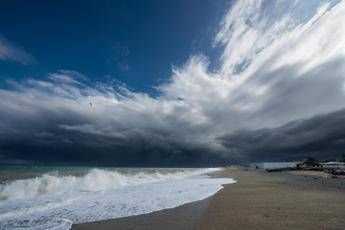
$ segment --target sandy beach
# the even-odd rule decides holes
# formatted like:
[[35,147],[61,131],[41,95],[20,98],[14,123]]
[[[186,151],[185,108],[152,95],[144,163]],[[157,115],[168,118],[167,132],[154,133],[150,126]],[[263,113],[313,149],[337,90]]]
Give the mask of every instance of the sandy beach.
[[226,185],[215,195],[204,200],[183,205],[176,208],[159,211],[144,215],[73,225],[72,229],[156,229],[228,229],[335,229],[344,230],[345,222],[345,180],[328,178],[321,175],[307,174],[301,174],[290,172],[282,172],[268,173],[257,170],[250,170],[242,168],[228,168],[214,176],[230,177],[235,179],[238,183]]

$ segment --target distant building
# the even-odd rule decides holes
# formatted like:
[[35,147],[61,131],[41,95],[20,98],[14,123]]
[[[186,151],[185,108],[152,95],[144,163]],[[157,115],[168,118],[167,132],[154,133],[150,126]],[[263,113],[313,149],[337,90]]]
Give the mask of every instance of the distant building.
[[279,171],[284,170],[295,169],[297,165],[297,162],[264,162],[262,163],[256,163],[255,165],[257,168],[264,169],[268,171]]
[[303,168],[310,168],[321,167],[321,165],[318,160],[317,160],[313,158],[308,158],[298,164],[298,167]]
[[339,162],[331,161],[333,162],[321,163],[323,169],[332,170],[345,170],[345,162]]

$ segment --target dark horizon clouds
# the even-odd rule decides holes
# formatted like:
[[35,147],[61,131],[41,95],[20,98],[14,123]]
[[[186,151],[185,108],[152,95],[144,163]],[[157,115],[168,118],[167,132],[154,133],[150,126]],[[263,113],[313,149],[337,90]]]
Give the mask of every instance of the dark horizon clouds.
[[237,155],[238,159],[243,159],[251,161],[280,160],[285,160],[286,158],[299,160],[304,158],[311,157],[322,159],[333,159],[341,156],[345,154],[345,109],[338,111],[323,115],[319,115],[306,120],[296,120],[279,127],[271,129],[245,130],[241,130],[219,137],[220,142],[231,151],[233,155]]
[[326,158],[342,155],[344,150],[345,88],[345,23],[345,5],[338,1],[236,1],[223,18],[214,39],[214,46],[224,49],[219,59],[220,66],[216,71],[210,68],[211,59],[202,55],[191,56],[183,66],[173,68],[173,74],[166,82],[156,86],[159,94],[154,97],[142,92],[133,91],[124,85],[101,82],[91,83],[86,76],[74,70],[59,70],[53,73],[48,73],[45,79],[9,80],[7,87],[0,89],[0,161],[5,162],[13,160],[22,160],[38,162],[57,162],[120,165],[157,165],[166,166],[185,165],[196,166],[258,161],[285,160],[311,156]]

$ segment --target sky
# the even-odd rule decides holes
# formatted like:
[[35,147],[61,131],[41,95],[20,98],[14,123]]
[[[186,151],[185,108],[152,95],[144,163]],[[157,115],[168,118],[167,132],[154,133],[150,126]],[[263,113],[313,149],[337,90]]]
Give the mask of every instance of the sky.
[[338,157],[345,153],[345,23],[345,5],[343,1],[333,0],[299,0],[183,1],[176,0],[168,2],[154,1],[119,1],[53,2],[35,1],[28,3],[13,1],[4,2],[0,10],[0,163],[52,163],[127,166],[191,166],[218,165],[264,161],[291,160],[313,157],[325,159]]
[[32,1],[28,2],[16,1],[3,1],[0,11],[1,41],[20,49],[22,53],[7,59],[13,62],[0,62],[0,75],[4,78],[44,78],[47,73],[56,71],[60,69],[76,70],[85,75],[92,81],[108,82],[112,80],[120,81],[132,89],[154,95],[158,92],[153,88],[170,76],[172,65],[182,65],[193,53],[206,52],[210,55],[214,55],[215,51],[211,45],[215,27],[225,12],[224,6],[231,4],[224,0],[215,1],[207,0],[200,1],[192,0],[187,1],[179,0],[170,1],[163,4],[157,0],[135,1],[116,0],[118,1]]

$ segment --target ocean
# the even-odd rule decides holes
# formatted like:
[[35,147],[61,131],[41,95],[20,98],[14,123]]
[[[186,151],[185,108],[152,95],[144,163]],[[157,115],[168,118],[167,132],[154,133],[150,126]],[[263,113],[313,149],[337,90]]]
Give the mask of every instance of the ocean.
[[210,173],[221,170],[220,168],[100,168],[78,167],[24,167],[16,166],[7,167],[1,166],[0,171],[0,229],[46,229],[63,230],[70,229],[72,223],[82,223],[143,214],[174,207],[187,203],[204,199],[214,194],[222,188],[222,184],[236,183],[234,179],[210,177]]

